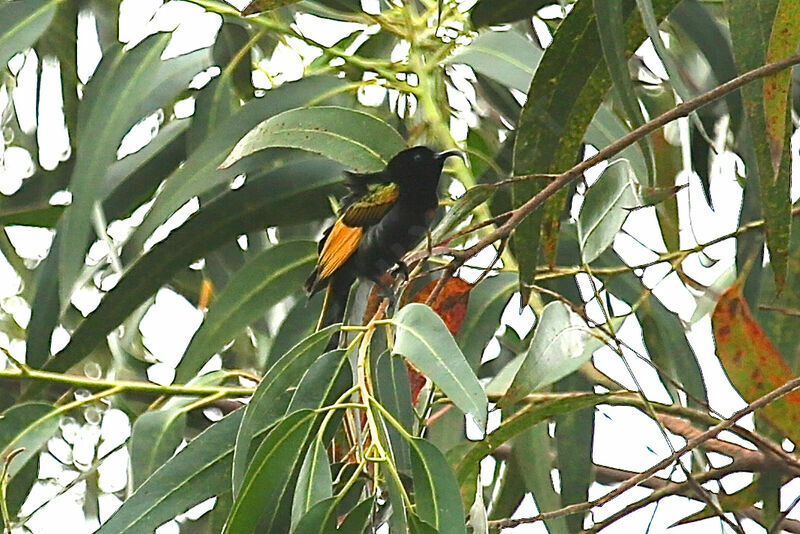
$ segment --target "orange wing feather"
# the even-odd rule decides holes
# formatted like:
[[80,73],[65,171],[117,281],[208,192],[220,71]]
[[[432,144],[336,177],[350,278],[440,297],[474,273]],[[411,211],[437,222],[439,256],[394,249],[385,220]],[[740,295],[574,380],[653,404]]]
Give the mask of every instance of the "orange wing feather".
[[318,272],[317,276],[318,280],[325,280],[333,274],[354,254],[358,247],[363,235],[363,227],[357,226],[354,227],[348,226],[340,219],[335,222],[323,246],[318,262]]

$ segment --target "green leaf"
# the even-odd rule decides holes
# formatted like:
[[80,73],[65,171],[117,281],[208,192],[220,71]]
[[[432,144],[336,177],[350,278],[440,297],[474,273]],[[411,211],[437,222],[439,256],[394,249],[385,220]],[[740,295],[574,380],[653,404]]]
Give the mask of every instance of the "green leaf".
[[471,415],[481,429],[485,429],[487,418],[488,400],[474,373],[440,317],[428,307],[422,304],[412,303],[405,306],[395,315],[393,322],[396,328],[396,336],[393,352],[402,355],[434,382],[453,403],[463,411]]
[[[716,79],[717,83],[722,84],[736,77],[738,73],[734,61],[730,40],[723,31],[723,27],[704,4],[697,0],[682,0],[669,15],[669,20],[686,33],[704,56]],[[724,97],[727,105],[731,123],[731,129],[736,136],[741,128],[743,112],[742,97],[740,91],[733,91]]]
[[311,335],[299,343],[277,361],[265,374],[245,409],[243,418],[236,434],[236,443],[233,461],[232,480],[234,494],[238,494],[250,455],[251,445],[258,428],[274,423],[285,411],[291,400],[291,395],[288,390],[296,386],[303,375],[320,355],[332,334],[338,331],[338,325],[332,325]]
[[269,352],[267,361],[269,366],[281,356],[304,338],[313,333],[320,314],[324,296],[324,292],[320,292],[309,299],[300,296],[285,316],[276,333],[269,348]]
[[357,505],[353,510],[349,512],[347,516],[337,530],[343,534],[363,534],[367,529],[375,501],[375,497],[370,497]]
[[[549,436],[547,422],[540,422],[518,435],[511,441],[512,447],[512,454],[510,468],[519,470],[527,490],[531,492],[536,503],[537,510],[544,512],[556,510],[562,506],[561,496],[554,490],[551,473],[554,466],[549,459],[554,452],[553,440]],[[564,516],[545,521],[549,534],[568,534],[570,531]]]
[[[665,371],[670,376],[678,379],[684,390],[693,396],[686,401],[688,406],[700,409],[707,403],[707,393],[697,358],[686,336],[686,330],[680,319],[651,294],[645,300],[641,301],[637,313],[642,329],[642,336],[649,355],[658,368]],[[670,384],[664,384],[675,402],[680,398]]]
[[[558,28],[537,69],[518,123],[514,151],[514,175],[561,172],[571,167],[579,153],[587,128],[611,85],[610,76],[602,60],[602,50],[590,0],[579,0]],[[512,238],[512,249],[518,255],[523,302],[527,302],[529,291],[523,286],[532,282],[539,254],[527,252],[537,241],[541,225],[550,247],[548,254],[556,252],[555,241],[551,236],[557,234],[567,193],[565,188],[544,205],[550,214],[546,224],[542,224],[542,208],[530,216],[515,230],[516,239]],[[623,14],[625,21],[625,54],[628,58],[646,37],[640,17],[634,16],[631,4],[625,3]],[[542,185],[530,182],[518,182],[513,187],[514,208],[521,205],[541,190]],[[678,0],[657,0],[654,6],[657,18],[662,19],[671,11]],[[524,256],[519,256],[518,251],[526,252]]]
[[192,130],[193,119],[176,119],[161,127],[155,137],[144,147],[138,151],[112,163],[106,170],[102,186],[103,210],[108,220],[112,220],[127,217],[139,206],[151,197],[165,177],[182,163],[186,156],[186,142],[187,132]]
[[229,475],[233,450],[233,438],[242,418],[243,410],[237,410],[206,429],[147,479],[100,528],[96,534],[135,534],[154,531],[157,527],[193,506],[213,496],[224,494],[230,487]]
[[5,1],[0,7],[0,64],[5,69],[7,63],[13,55],[24,50],[33,44],[48,27],[54,16],[58,5],[63,0],[52,0],[48,1],[36,0]]
[[626,161],[621,160],[613,163],[606,168],[596,183],[591,186],[586,194],[578,218],[578,231],[579,241],[583,262],[588,264],[595,260],[601,253],[613,243],[614,238],[621,228],[631,208],[637,205],[634,184],[629,165]]
[[465,221],[472,211],[484,202],[488,201],[493,195],[496,189],[482,185],[477,185],[466,191],[462,196],[457,199],[431,233],[431,243],[438,244],[442,242],[452,230]]
[[473,370],[477,370],[480,365],[483,353],[488,343],[500,326],[500,319],[510,297],[516,286],[516,276],[511,273],[501,273],[496,276],[485,279],[471,290],[466,314],[463,322],[456,337],[459,347],[463,348],[464,355]]
[[[585,134],[584,141],[592,145],[599,151],[630,132],[630,130],[614,112],[610,105],[602,104],[597,110]],[[618,158],[628,160],[636,176],[646,176],[648,171],[646,159],[639,144],[629,146],[617,154]]]
[[176,371],[176,382],[185,383],[199,371],[208,359],[239,332],[285,298],[298,291],[316,261],[316,244],[306,241],[291,241],[274,246],[256,255],[237,271],[210,307],[202,324],[193,337]]
[[[752,156],[745,155],[745,170],[748,184],[760,184],[761,211],[766,223],[766,239],[776,287],[782,288],[786,278],[791,222],[790,209],[791,158],[787,156],[789,139],[787,135],[783,141],[786,145],[781,152],[781,164],[777,167],[773,158],[774,153],[768,133],[767,114],[767,105],[764,100],[766,87],[764,80],[757,80],[741,88],[741,92],[745,105],[745,113],[753,148]],[[776,17],[782,12],[781,0],[760,0],[756,2],[741,0],[725,0],[725,8],[728,18],[736,63],[740,73],[756,68],[766,63]],[[789,116],[785,113],[783,118],[788,124]],[[777,120],[774,115],[770,120]]]
[[414,483],[414,493],[416,513],[423,520],[429,523],[442,534],[466,534],[464,509],[455,475],[441,452],[434,445],[423,439],[416,438],[409,441],[411,448],[411,460]]
[[[584,409],[556,417],[555,441],[557,454],[557,466],[560,477],[560,507],[583,502],[589,501],[589,489],[594,480],[594,471],[584,467],[592,463],[592,454],[595,420],[594,410]],[[560,392],[591,391],[593,383],[581,374],[575,373],[554,384],[554,390]],[[585,513],[570,514],[565,518],[569,533],[582,530]]]
[[533,17],[540,8],[546,5],[556,3],[556,0],[506,0],[502,2],[498,2],[495,0],[480,0],[475,6],[471,13],[471,18],[473,23],[476,27],[480,27],[505,23]]
[[348,352],[344,349],[337,349],[328,352],[317,358],[305,373],[295,389],[286,413],[307,409],[317,410],[333,403],[352,386],[353,375],[348,359],[344,357]]
[[174,408],[173,410],[158,410],[145,413],[139,416],[134,423],[129,444],[131,459],[131,468],[134,489],[139,487],[154,471],[172,457],[177,448],[181,444],[186,426],[186,412]]
[[254,161],[244,161],[227,169],[218,169],[220,164],[230,152],[238,140],[265,118],[299,106],[307,105],[310,101],[321,98],[326,94],[334,92],[343,86],[343,82],[332,76],[313,76],[294,82],[290,82],[269,91],[264,97],[251,100],[207,134],[204,141],[189,156],[186,162],[169,176],[163,189],[156,199],[147,215],[131,237],[127,249],[141,250],[147,238],[179,208],[191,199],[217,185],[229,183],[237,175],[245,172],[249,174],[258,169]]
[[[381,405],[400,423],[406,431],[411,432],[415,421],[412,402],[410,385],[407,368],[402,358],[391,354],[387,351],[379,356],[374,366],[374,376],[376,396]],[[411,467],[408,444],[393,426],[387,424],[387,432],[391,447],[393,460],[399,472],[410,473]]]
[[15,405],[4,411],[0,420],[0,458],[6,459],[13,450],[21,448],[25,450],[17,454],[9,465],[7,472],[9,479],[13,479],[25,466],[31,459],[38,455],[39,451],[55,433],[58,429],[61,412],[56,411],[51,405],[39,402],[32,402]]
[[490,31],[482,34],[456,54],[447,59],[447,64],[460,63],[468,65],[474,70],[508,87],[522,91],[527,91],[543,53],[534,43],[518,32],[511,30],[509,31]]
[[[290,414],[274,427],[255,452],[245,474],[239,494],[235,498],[223,534],[253,532],[261,524],[268,532],[277,517],[281,501],[292,495],[296,476],[296,469],[302,460],[305,450],[304,445],[318,415],[311,411],[305,410]],[[262,506],[264,502],[270,503],[268,507]]]
[[322,155],[339,162],[359,172],[373,172],[383,169],[391,157],[406,147],[404,140],[394,128],[376,117],[362,112],[336,106],[322,106],[290,110],[267,119],[245,135],[236,145],[226,159],[222,162],[221,167],[226,168],[252,153],[272,147],[284,147],[301,149]]
[[523,397],[557,381],[573,372],[590,359],[593,351],[603,345],[603,340],[595,337],[582,318],[560,301],[554,301],[546,305],[538,322],[528,351],[520,356],[522,363],[509,389],[501,401],[501,406],[509,406]]
[[172,34],[159,34],[148,38],[130,51],[121,46],[103,58],[99,67],[88,84],[80,108],[78,136],[81,140],[76,150],[74,167],[69,187],[73,200],[65,212],[57,239],[64,241],[64,246],[59,248],[60,284],[60,300],[64,303],[68,302],[83,264],[91,229],[91,211],[98,200],[101,181],[107,167],[115,161],[118,146],[123,136],[140,118],[166,104],[180,91],[185,89],[194,76],[208,66],[210,59],[207,48],[163,61],[161,56]]
[[61,373],[79,362],[104,340],[106,335],[180,270],[199,257],[244,233],[271,226],[311,220],[324,216],[328,212],[327,195],[340,179],[340,166],[327,161],[314,159],[292,163],[279,169],[270,171],[263,177],[225,194],[205,207],[153,248],[127,270],[119,282],[103,299],[97,309],[84,320],[74,332],[67,346],[50,360],[45,368]]
[[300,520],[314,505],[332,496],[332,480],[326,446],[319,434],[313,441],[307,452],[300,469],[292,506],[292,529],[296,530]]
[[0,226],[12,226],[17,225],[50,228],[54,228],[61,216],[64,210],[64,206],[55,206],[46,204],[39,207],[16,211],[7,211],[0,215]]
[[[625,54],[624,32],[622,2],[601,0],[593,0],[593,5],[596,17],[596,21],[604,58],[607,66],[617,95],[627,118],[632,128],[636,128],[644,124],[645,120],[634,88]],[[638,143],[648,162],[646,184],[653,184],[655,179],[653,148],[649,137],[645,137]]]
[[456,472],[459,485],[463,488],[469,481],[481,460],[490,454],[498,447],[521,432],[551,417],[600,404],[608,394],[598,394],[586,393],[569,398],[565,398],[537,403],[530,403],[511,415],[506,417],[500,426],[488,435],[481,441],[471,445],[469,449],[460,454],[456,462]]

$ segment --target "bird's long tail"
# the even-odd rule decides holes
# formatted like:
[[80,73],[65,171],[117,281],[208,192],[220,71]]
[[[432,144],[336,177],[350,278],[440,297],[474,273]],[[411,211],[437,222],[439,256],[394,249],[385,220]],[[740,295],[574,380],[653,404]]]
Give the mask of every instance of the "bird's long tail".
[[[350,290],[352,284],[354,280],[347,277],[340,277],[334,276],[330,281],[326,289],[321,313],[318,321],[316,331],[320,330],[332,324],[343,322]],[[337,333],[332,335],[326,347],[326,351],[334,350],[338,347],[341,333]]]

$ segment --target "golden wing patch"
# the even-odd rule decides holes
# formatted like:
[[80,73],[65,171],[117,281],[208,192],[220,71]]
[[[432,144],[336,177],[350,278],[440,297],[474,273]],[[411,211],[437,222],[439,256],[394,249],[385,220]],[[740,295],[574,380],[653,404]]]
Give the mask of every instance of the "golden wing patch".
[[395,183],[383,184],[371,190],[367,195],[350,205],[344,212],[341,219],[347,226],[368,226],[373,225],[382,219],[395,203],[399,194],[399,188]]
[[318,260],[318,271],[317,280],[324,280],[334,274],[356,251],[363,235],[363,228],[359,226],[348,226],[343,222],[344,217],[335,222],[324,244]]

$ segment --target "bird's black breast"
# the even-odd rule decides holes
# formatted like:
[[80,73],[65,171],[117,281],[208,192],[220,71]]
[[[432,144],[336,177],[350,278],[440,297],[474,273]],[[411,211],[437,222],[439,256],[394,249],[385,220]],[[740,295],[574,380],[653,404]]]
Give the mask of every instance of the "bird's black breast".
[[411,206],[400,203],[396,204],[379,223],[367,229],[354,259],[360,274],[368,278],[376,278],[394,266],[406,253],[417,245],[425,235],[434,217],[437,203],[433,202],[418,202]]

